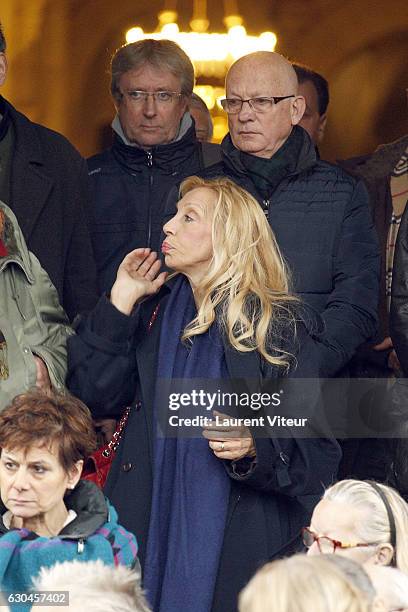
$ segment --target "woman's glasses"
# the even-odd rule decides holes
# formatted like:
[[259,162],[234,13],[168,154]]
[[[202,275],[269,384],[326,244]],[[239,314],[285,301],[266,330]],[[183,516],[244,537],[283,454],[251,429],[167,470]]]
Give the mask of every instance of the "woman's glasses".
[[321,554],[334,554],[337,549],[346,549],[360,547],[367,547],[376,545],[379,543],[345,543],[331,538],[327,536],[319,536],[308,528],[304,528],[301,530],[303,543],[308,549],[316,542],[319,550]]

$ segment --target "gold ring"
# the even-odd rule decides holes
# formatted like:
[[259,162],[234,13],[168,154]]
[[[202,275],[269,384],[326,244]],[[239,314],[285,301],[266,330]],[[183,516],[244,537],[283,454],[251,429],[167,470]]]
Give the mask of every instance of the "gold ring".
[[223,442],[221,442],[221,446],[220,450],[223,451],[225,446],[225,443]]

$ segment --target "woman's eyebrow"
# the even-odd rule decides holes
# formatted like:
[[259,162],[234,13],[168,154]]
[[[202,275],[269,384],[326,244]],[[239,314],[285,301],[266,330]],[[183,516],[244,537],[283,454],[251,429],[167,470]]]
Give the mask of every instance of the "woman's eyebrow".
[[6,453],[2,453],[1,457],[2,459],[6,459],[14,462],[17,463],[16,459],[10,455]]
[[183,208],[197,208],[201,210],[201,211],[205,213],[206,212],[206,208],[202,203],[198,202],[188,202],[183,205]]
[[50,467],[50,465],[52,465],[45,460],[38,459],[40,460],[36,460],[29,462],[28,466],[40,466],[38,465],[45,466]]

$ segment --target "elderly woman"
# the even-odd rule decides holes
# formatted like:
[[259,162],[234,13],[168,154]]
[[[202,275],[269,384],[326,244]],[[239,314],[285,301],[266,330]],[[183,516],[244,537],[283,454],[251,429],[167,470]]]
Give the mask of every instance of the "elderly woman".
[[314,510],[309,528],[303,529],[303,540],[308,549],[308,554],[312,555],[330,553],[345,555],[361,563],[369,565],[374,564],[395,566],[408,575],[408,505],[398,493],[389,486],[369,481],[349,480],[341,481],[328,488]]
[[105,564],[133,566],[137,562],[135,537],[118,525],[116,512],[95,484],[80,480],[83,462],[95,448],[95,436],[89,411],[80,401],[70,397],[49,397],[38,389],[16,397],[12,403],[0,413],[0,483],[1,503],[0,534],[0,583],[4,590],[15,593],[29,591],[33,579],[43,567],[48,567],[59,561],[77,560],[83,562],[100,558]]
[[29,252],[14,214],[4,203],[0,202],[0,409],[4,408],[14,396],[36,385],[46,390],[52,387],[60,390],[64,388],[66,372],[66,339],[72,332],[67,318],[59,303],[56,290],[35,256]]
[[[308,516],[308,507],[318,495],[323,482],[328,484],[336,473],[339,457],[338,445],[331,439],[278,439],[265,430],[256,435],[255,429],[216,418],[204,421],[204,438],[168,437],[161,435],[158,420],[163,413],[163,381],[197,379],[223,380],[246,379],[252,387],[263,378],[277,380],[283,376],[312,377],[318,375],[318,344],[313,341],[297,314],[298,301],[288,293],[287,274],[273,236],[261,208],[249,194],[228,180],[205,181],[194,176],[182,183],[177,215],[164,226],[166,237],[162,247],[167,267],[179,273],[167,282],[156,254],[142,248],[132,252],[122,262],[109,298],[103,297],[69,342],[69,383],[74,392],[88,401],[96,417],[119,415],[128,402],[135,401],[107,483],[107,490],[118,505],[120,518],[141,539],[145,589],[154,611],[200,612],[236,610],[238,593],[261,562],[296,546],[301,517]],[[212,416],[218,417],[223,407],[216,405]]]

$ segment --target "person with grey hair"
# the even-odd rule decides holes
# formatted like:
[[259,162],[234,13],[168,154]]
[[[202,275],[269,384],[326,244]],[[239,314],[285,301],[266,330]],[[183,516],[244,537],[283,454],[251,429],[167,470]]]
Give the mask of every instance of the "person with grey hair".
[[194,120],[195,128],[197,139],[201,142],[210,142],[213,135],[213,124],[210,111],[202,98],[195,93],[192,92],[189,103],[189,111]]
[[[381,610],[372,606],[372,593],[368,595],[336,564],[330,562],[328,554],[321,557],[308,557],[302,554],[298,554],[268,563],[261,568],[257,572],[241,592],[239,598],[239,612],[311,612],[372,612]],[[354,563],[357,570],[359,564]],[[385,612],[383,607],[381,612]]]
[[[140,575],[135,571],[123,566],[107,566],[100,560],[85,563],[77,561],[58,563],[49,568],[44,567],[39,574],[33,581],[35,592],[68,592],[69,598],[69,610],[73,612],[114,612],[150,612],[148,606],[140,586]],[[41,612],[53,612],[56,604],[49,607],[41,604]]]
[[346,556],[365,565],[391,565],[408,574],[408,504],[393,488],[373,481],[362,481],[350,479],[339,481],[326,490],[321,500],[314,509],[310,525],[302,530],[304,544],[308,549],[308,555],[333,554]]
[[89,172],[93,202],[90,227],[97,264],[99,287],[102,292],[111,289],[119,265],[128,252],[140,246],[158,250],[163,224],[163,213],[168,192],[177,183],[189,175],[195,174],[219,159],[217,145],[198,142],[188,107],[194,84],[194,67],[186,54],[174,41],[147,39],[125,45],[116,51],[111,61],[111,92],[116,110],[113,122],[114,140],[111,147],[88,160]]

